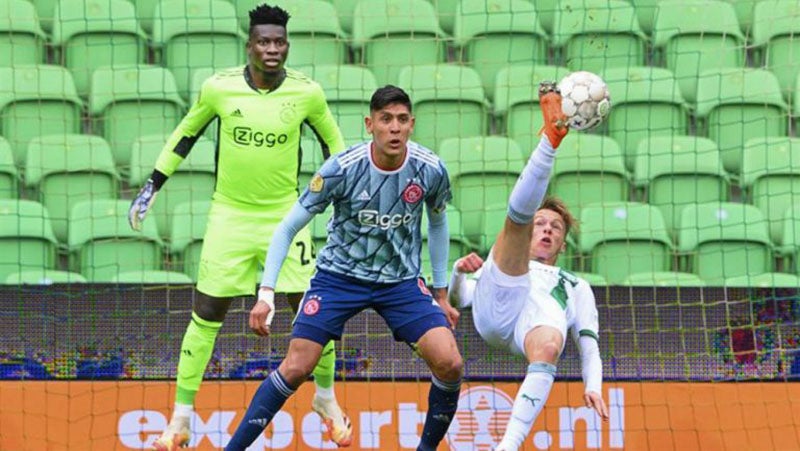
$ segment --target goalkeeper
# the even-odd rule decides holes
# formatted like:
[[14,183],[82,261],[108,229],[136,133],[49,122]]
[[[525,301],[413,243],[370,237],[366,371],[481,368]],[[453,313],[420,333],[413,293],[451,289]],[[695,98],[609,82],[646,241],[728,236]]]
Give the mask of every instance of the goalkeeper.
[[[250,11],[250,31],[246,46],[249,62],[246,66],[222,71],[205,81],[197,101],[168,140],[157,161],[151,177],[132,202],[129,214],[130,226],[138,230],[162,185],[188,154],[207,126],[216,118],[220,120],[217,153],[217,179],[200,260],[197,289],[191,320],[183,338],[177,372],[177,388],[173,415],[167,428],[154,444],[156,450],[173,450],[188,444],[191,436],[189,424],[194,402],[221,326],[231,302],[238,297],[254,295],[261,265],[276,227],[298,198],[298,168],[302,155],[299,143],[302,124],[310,126],[320,141],[325,158],[344,149],[344,142],[319,85],[300,73],[284,67],[289,48],[286,25],[290,15],[280,8],[261,5]],[[324,418],[334,442],[342,444],[350,442],[351,429],[335,398],[333,388],[335,357],[333,342],[329,340],[322,351],[322,357],[314,372],[317,391],[311,407]],[[287,260],[278,278],[276,290],[286,294],[295,312],[315,268],[310,235],[306,228],[292,242]]]
[[[555,266],[558,255],[565,249],[565,239],[575,221],[565,205],[556,198],[544,198],[557,147],[567,132],[561,107],[561,97],[554,85],[543,82],[539,90],[540,103],[544,118],[544,135],[518,180],[510,196],[507,218],[486,261],[473,253],[456,261],[450,284],[450,299],[465,307],[471,305],[476,329],[489,344],[510,349],[514,353],[524,355],[530,363],[513,405],[512,415],[502,440],[495,449],[499,451],[516,451],[524,441],[547,399],[554,380],[557,362],[563,350],[568,326],[580,350],[585,387],[584,402],[604,419],[608,420],[608,410],[601,396],[602,368],[598,345],[598,319],[593,292],[586,281]],[[476,279],[467,279],[466,273],[476,273]]]

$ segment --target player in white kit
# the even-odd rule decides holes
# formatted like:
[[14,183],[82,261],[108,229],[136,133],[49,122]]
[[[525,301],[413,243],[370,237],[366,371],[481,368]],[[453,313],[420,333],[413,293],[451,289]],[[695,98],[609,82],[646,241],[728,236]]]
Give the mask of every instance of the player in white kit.
[[[560,199],[544,198],[557,147],[567,132],[561,107],[561,97],[553,83],[542,83],[539,90],[540,104],[544,118],[543,136],[519,178],[510,196],[508,212],[504,225],[486,261],[474,253],[460,259],[455,263],[450,286],[451,299],[463,307],[471,306],[476,329],[489,344],[510,349],[513,353],[525,355],[529,363],[526,376],[517,394],[508,426],[495,451],[516,451],[524,441],[546,401],[552,386],[558,360],[563,350],[568,328],[571,332],[580,350],[585,391],[584,398],[586,406],[594,409],[604,421],[608,419],[608,409],[601,395],[602,367],[598,344],[598,317],[593,292],[586,281],[554,265],[560,252],[564,251],[566,237],[575,220]],[[468,273],[476,273],[474,278],[466,278]]]

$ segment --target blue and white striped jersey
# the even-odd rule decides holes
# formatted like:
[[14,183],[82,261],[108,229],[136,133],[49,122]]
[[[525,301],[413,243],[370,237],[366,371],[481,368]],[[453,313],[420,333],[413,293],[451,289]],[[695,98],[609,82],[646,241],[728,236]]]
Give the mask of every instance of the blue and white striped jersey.
[[441,160],[433,152],[414,142],[409,142],[406,160],[399,169],[388,171],[378,168],[371,159],[372,141],[355,146],[329,159],[312,179],[298,201],[301,206],[313,214],[322,213],[331,202],[335,211],[327,226],[327,243],[317,255],[317,268],[374,283],[393,283],[418,277],[420,273],[422,239],[420,227],[423,204],[436,213],[443,211],[451,196],[448,174]]

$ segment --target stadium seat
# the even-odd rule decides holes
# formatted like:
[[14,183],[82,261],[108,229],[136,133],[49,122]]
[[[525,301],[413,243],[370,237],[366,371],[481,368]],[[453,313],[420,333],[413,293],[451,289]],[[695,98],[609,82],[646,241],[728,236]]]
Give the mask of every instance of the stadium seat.
[[[756,2],[753,13],[752,43],[754,47],[754,58],[759,67],[765,67],[775,74],[784,97],[788,100],[793,96],[798,97],[797,91],[792,92],[795,87],[795,82],[800,75],[800,43],[797,38],[800,34],[800,0],[764,0]],[[795,110],[796,116],[800,114]]]
[[787,136],[789,111],[781,95],[777,80],[773,74],[763,69],[740,69],[730,68],[726,69],[706,71],[701,74],[698,84],[696,117],[698,124],[698,134],[702,135],[701,130],[719,145],[724,166],[727,171],[733,174],[739,174],[741,169],[742,151],[745,143],[752,138],[770,136]]
[[549,192],[561,198],[569,207],[575,217],[580,218],[582,208],[590,203],[624,201],[628,200],[629,184],[619,145],[612,139],[606,136],[582,134],[573,132],[564,139],[558,149],[558,156],[555,161],[550,181]]
[[[276,0],[268,4],[282,7],[292,16],[288,24],[290,46],[287,63],[292,67],[300,65],[321,64],[343,64],[348,62],[349,53],[346,37],[340,25],[334,5],[325,0]],[[245,33],[249,33],[249,11],[265,2],[261,0],[239,0],[235,2],[240,26]]]
[[609,284],[604,277],[598,274],[583,272],[573,272],[574,275],[583,279],[593,287],[606,286]]
[[58,0],[35,0],[31,1],[35,7],[42,29],[48,33],[52,32],[53,26],[54,11]]
[[14,163],[14,157],[10,145],[6,139],[0,136],[0,199],[8,198],[13,199],[17,198],[19,193],[19,175],[16,167]]
[[225,0],[162,0],[156,6],[153,19],[152,44],[159,51],[161,63],[174,74],[179,92],[184,99],[188,99],[192,72],[198,67],[230,67],[242,64],[245,60],[244,38],[240,31],[234,6]]
[[78,95],[71,75],[64,67],[51,65],[20,65],[13,68],[0,67],[0,135],[8,139],[14,154],[15,164],[21,167],[25,162],[25,152],[29,142],[32,138],[46,134],[71,133],[79,133],[81,126],[81,115],[83,104]]
[[480,75],[483,86],[489,98],[493,98],[496,73],[504,66],[516,63],[546,64],[548,59],[548,38],[539,24],[534,6],[526,0],[462,0],[455,9],[454,43],[460,48],[460,61],[473,67]]
[[763,288],[800,288],[800,279],[797,275],[785,273],[773,272],[769,272],[759,274],[738,276],[725,279],[724,284],[727,287],[740,287]]
[[170,133],[182,118],[185,106],[177,90],[174,78],[169,70],[156,66],[140,65],[115,68],[107,67],[99,68],[93,73],[90,100],[90,112],[93,118],[93,131],[106,139],[111,146],[115,161],[122,172],[126,173],[131,162],[130,152],[133,144],[138,137],[145,134]]
[[764,2],[766,0],[722,0],[730,4],[734,7],[736,14],[742,33],[747,36],[752,34],[752,30],[754,22],[755,6],[756,4]]
[[7,276],[4,282],[7,285],[40,285],[63,284],[87,283],[87,280],[81,275],[74,272],[45,269],[39,269],[37,270],[31,270],[12,273]]
[[743,67],[745,60],[745,38],[741,32],[734,8],[731,4],[721,1],[684,0],[682,1],[660,1],[656,9],[653,36],[654,57],[658,63],[673,71],[680,86],[684,98],[692,104],[696,99],[698,77],[704,70],[731,67]]
[[455,26],[456,16],[456,9],[461,0],[430,0],[436,10],[440,26],[444,32],[449,35],[453,35]]
[[631,202],[608,202],[602,203],[590,204],[581,209],[580,224],[579,251],[588,257],[587,271],[601,275],[612,285],[622,283],[631,273],[649,271],[654,272],[671,270],[672,246],[663,217],[656,207],[646,204]]
[[298,188],[301,193],[305,188],[312,177],[319,169],[325,161],[319,143],[316,138],[309,138],[303,137],[300,144],[302,155],[302,159],[298,176]]
[[522,153],[516,143],[507,138],[496,136],[465,138],[451,138],[443,141],[440,147],[439,154],[449,173],[453,198],[451,202],[460,212],[465,228],[465,233],[473,243],[483,246],[494,240],[496,234],[486,232],[483,218],[487,213],[484,208],[494,205],[507,205],[510,193],[524,166]]
[[162,244],[154,221],[143,221],[141,232],[133,231],[128,223],[127,215],[130,203],[128,200],[92,200],[76,203],[71,212],[68,245],[70,260],[70,269],[83,275],[91,282],[110,282],[120,273],[129,271],[160,270],[162,265]]
[[[213,142],[201,137],[197,141],[189,154],[170,177],[161,190],[149,216],[154,221],[161,236],[165,239],[169,238],[172,230],[172,213],[177,206],[186,202],[210,200],[215,189],[216,177],[216,150]],[[131,168],[128,181],[130,186],[137,190],[145,183],[152,173],[155,163],[167,140],[168,136],[162,135],[145,135],[140,137],[133,143],[131,151]]]
[[336,10],[338,19],[344,32],[348,34],[352,34],[353,28],[355,7],[360,0],[330,0]]
[[102,137],[90,135],[67,134],[69,135],[47,135],[33,139],[28,146],[25,179],[26,186],[48,210],[55,235],[59,242],[66,243],[68,238],[69,218],[71,208],[78,202],[90,199],[114,199],[118,198],[120,177],[116,170],[109,145]]
[[659,136],[643,139],[638,145],[634,176],[634,184],[645,194],[642,198],[661,210],[672,237],[676,240],[682,208],[687,205],[715,201],[728,201],[730,186],[730,178],[723,168],[717,145],[706,137],[676,136]]
[[[370,139],[364,125],[364,117],[369,114],[369,104],[371,96],[378,86],[374,76],[370,70],[366,68],[352,65],[316,65],[297,67],[297,70],[305,74],[321,85],[325,93],[328,104],[344,137],[345,143],[348,146]],[[312,137],[313,133],[307,128],[307,136]]]
[[34,6],[26,0],[0,0],[0,65],[9,66],[15,66],[21,64],[38,64],[43,62],[46,37],[42,29]]
[[172,226],[170,246],[170,252],[184,274],[190,276],[193,280],[197,279],[203,239],[206,231],[208,213],[211,206],[211,200],[200,200],[177,205],[172,212]]
[[555,11],[553,21],[552,44],[556,51],[556,61],[574,70],[583,70],[599,73],[610,67],[638,66],[645,64],[645,50],[646,36],[641,32],[634,8],[630,3],[621,0],[589,1],[562,0]]
[[438,24],[436,13],[432,5],[427,0],[361,0],[355,7],[353,20],[352,43],[353,48],[360,53],[354,62],[365,65],[371,69],[379,84],[394,83],[401,69],[407,66],[414,66],[444,62],[446,58],[444,35]]
[[770,234],[774,243],[782,244],[783,222],[783,216],[787,209],[793,205],[800,202],[800,138],[778,137],[748,139],[745,146],[742,164],[741,185],[749,202],[759,208],[765,215],[769,223]]
[[722,285],[726,278],[772,271],[772,256],[773,252],[766,220],[761,211],[754,206],[745,204],[711,202],[685,206],[682,212],[679,232],[678,249],[685,257],[681,263],[681,270],[697,274],[709,285]]
[[469,67],[450,65],[414,65],[402,69],[398,78],[398,85],[409,92],[413,105],[413,113],[416,119],[411,139],[435,151],[445,138],[480,136],[488,133],[489,107],[478,73]]
[[147,60],[147,40],[137,21],[134,6],[126,0],[60,0],[55,9],[52,44],[61,52],[54,58],[71,71],[79,95],[86,97],[89,93],[92,72],[99,67],[136,64]]
[[641,30],[647,35],[652,35],[655,16],[656,8],[660,1],[661,0],[632,0],[631,3],[635,8],[637,17]]
[[[456,260],[466,255],[473,250],[474,246],[464,236],[462,232],[461,214],[456,208],[448,206],[446,213],[448,219],[449,241],[448,263],[447,268],[449,274]],[[432,271],[428,241],[428,222],[427,211],[422,215],[421,230],[423,241],[421,253],[421,274],[429,284],[433,284],[432,275]]]
[[783,265],[786,270],[795,274],[800,274],[800,201],[791,206],[784,212],[783,219],[783,226],[781,236],[781,241],[777,247],[778,252],[783,259]]
[[194,282],[191,277],[183,273],[170,271],[158,270],[142,270],[138,271],[130,271],[122,272],[114,276],[110,281],[113,283],[142,284],[155,284],[159,285],[180,284],[191,284]]
[[497,129],[515,140],[526,154],[530,154],[539,142],[538,132],[543,124],[541,113],[539,108],[538,85],[541,81],[559,81],[570,72],[567,68],[552,66],[538,66],[530,64],[516,64],[505,67],[498,72],[495,80],[494,99],[494,112],[496,116]]
[[620,144],[628,171],[634,169],[635,152],[639,141],[650,136],[663,135],[682,135],[688,133],[689,125],[689,111],[688,106],[681,95],[679,87],[673,73],[667,69],[650,67],[628,67],[626,68],[609,68],[603,74],[603,78],[607,83],[613,106],[606,121],[608,134]]
[[463,235],[468,242],[473,243],[474,250],[483,256],[487,256],[506,220],[508,208],[508,200],[504,200],[506,201],[487,204],[476,209],[476,204],[472,204],[464,210],[461,210],[462,226]]
[[312,255],[314,258],[325,245],[327,241],[328,233],[327,229],[329,221],[332,217],[333,209],[329,207],[323,212],[314,216],[311,223],[309,225],[311,237],[314,244],[314,252]]
[[0,280],[5,280],[10,274],[22,271],[33,270],[54,269],[56,264],[57,241],[53,233],[47,210],[39,203],[27,200],[7,199],[0,199]]
[[695,274],[691,273],[667,271],[661,271],[657,272],[638,272],[630,274],[620,283],[624,286],[659,287],[703,287],[707,285],[700,277]]
[[135,7],[137,19],[141,27],[148,35],[152,35],[153,31],[153,20],[156,6],[160,0],[136,0],[132,2]]

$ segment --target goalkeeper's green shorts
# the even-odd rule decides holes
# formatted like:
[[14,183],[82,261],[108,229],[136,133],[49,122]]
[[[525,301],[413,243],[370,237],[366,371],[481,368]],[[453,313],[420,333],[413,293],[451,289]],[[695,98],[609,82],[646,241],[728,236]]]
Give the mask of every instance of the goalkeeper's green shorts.
[[[208,219],[199,266],[197,288],[202,293],[216,297],[225,297],[253,295],[261,278],[265,257],[275,230],[294,202],[285,206],[257,209],[250,207],[242,207],[223,202],[213,201]],[[315,260],[309,231],[307,226],[295,237],[277,280],[276,293],[300,293],[306,291],[315,268]]]

